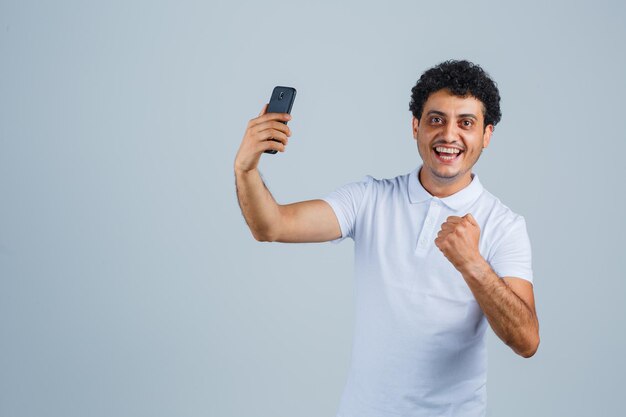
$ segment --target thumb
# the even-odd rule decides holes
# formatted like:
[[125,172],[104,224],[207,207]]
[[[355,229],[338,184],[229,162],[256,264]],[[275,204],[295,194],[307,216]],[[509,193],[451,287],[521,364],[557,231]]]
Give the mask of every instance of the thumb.
[[268,110],[269,103],[266,103],[263,107],[260,113],[259,112],[259,116],[261,116],[267,113],[267,108]]
[[466,219],[472,224],[476,226],[478,225],[477,222],[471,214],[472,213],[468,213],[462,218]]

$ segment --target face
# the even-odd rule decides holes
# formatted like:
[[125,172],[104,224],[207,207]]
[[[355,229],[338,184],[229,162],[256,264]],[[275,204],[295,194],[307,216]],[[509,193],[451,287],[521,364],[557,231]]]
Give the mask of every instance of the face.
[[413,134],[418,146],[418,150],[423,162],[423,168],[420,174],[420,180],[436,186],[443,186],[462,183],[466,186],[471,180],[471,169],[478,160],[483,149],[488,146],[493,129],[492,125],[484,126],[483,104],[473,96],[459,97],[452,94],[446,88],[431,94],[424,105],[420,121],[413,117]]

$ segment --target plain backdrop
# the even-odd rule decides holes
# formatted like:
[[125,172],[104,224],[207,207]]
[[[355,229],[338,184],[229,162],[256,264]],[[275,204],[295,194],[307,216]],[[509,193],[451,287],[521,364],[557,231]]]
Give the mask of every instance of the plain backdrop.
[[621,414],[626,343],[624,327],[626,288],[622,266],[624,223],[626,55],[626,5],[620,1],[429,2],[415,1],[106,1],[0,1],[0,415],[4,417],[105,416],[333,417],[348,373],[353,319],[353,242],[310,244],[261,243],[254,240],[241,215],[235,192],[233,162],[248,120],[257,116],[275,84],[298,88],[290,124],[293,134],[286,152],[262,157],[259,168],[279,204],[318,198],[344,184],[364,177],[389,178],[409,172],[421,162],[411,134],[410,90],[424,70],[446,59],[468,59],[481,65],[499,84],[503,118],[475,169],[486,188],[526,219],[532,243],[541,346],[532,359],[519,358],[489,330],[488,416],[613,416]]

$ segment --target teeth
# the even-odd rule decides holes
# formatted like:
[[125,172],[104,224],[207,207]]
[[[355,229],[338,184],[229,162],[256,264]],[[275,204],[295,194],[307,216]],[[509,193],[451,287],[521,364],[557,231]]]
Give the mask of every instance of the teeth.
[[440,153],[458,154],[460,151],[459,149],[451,148],[440,147],[436,147],[435,150]]

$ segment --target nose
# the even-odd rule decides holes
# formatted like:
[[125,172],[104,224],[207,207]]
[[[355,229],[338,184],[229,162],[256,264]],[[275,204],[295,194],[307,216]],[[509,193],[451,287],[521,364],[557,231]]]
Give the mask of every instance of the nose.
[[453,123],[446,123],[443,128],[443,134],[446,141],[452,142],[458,139],[458,135],[457,126]]

